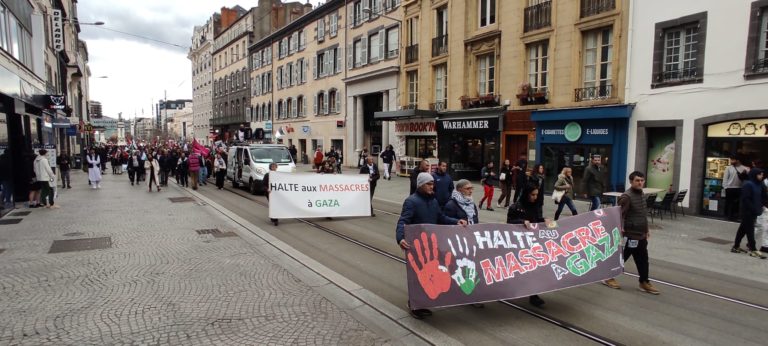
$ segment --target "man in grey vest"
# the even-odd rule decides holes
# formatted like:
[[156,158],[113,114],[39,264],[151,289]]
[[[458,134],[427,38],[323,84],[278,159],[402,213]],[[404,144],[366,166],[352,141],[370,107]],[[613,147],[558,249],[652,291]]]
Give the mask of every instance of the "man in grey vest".
[[[645,176],[642,172],[636,171],[629,174],[630,188],[620,196],[617,203],[621,208],[622,217],[624,222],[624,226],[623,235],[626,242],[624,246],[623,258],[625,262],[631,257],[634,257],[635,262],[639,275],[639,290],[656,295],[660,293],[649,281],[649,263],[647,247],[650,235],[647,214],[646,204],[642,189],[645,183]],[[607,286],[616,289],[620,288],[619,283],[614,279],[610,279],[602,282]]]

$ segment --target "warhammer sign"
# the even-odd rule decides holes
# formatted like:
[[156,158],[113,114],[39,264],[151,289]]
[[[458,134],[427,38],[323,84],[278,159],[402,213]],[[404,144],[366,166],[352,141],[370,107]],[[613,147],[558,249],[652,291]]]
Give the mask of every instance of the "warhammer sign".
[[54,9],[52,12],[52,28],[53,46],[55,51],[58,52],[62,51],[64,48],[63,29],[62,14],[61,10]]

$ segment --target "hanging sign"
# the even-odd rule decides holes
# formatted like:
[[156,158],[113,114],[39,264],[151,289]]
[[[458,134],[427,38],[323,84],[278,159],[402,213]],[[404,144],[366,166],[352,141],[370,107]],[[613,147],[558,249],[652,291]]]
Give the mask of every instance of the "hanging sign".
[[63,25],[62,14],[61,10],[55,9],[52,12],[52,29],[53,47],[56,52],[61,52],[64,48],[64,44]]

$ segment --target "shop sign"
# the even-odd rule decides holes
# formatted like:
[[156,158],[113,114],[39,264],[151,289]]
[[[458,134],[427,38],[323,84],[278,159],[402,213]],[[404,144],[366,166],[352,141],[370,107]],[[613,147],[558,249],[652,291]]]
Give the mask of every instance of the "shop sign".
[[547,127],[542,126],[539,130],[540,137],[544,141],[553,141],[564,139],[569,142],[575,142],[587,138],[605,138],[612,135],[611,132],[612,127],[604,127],[604,125],[586,125],[582,126],[579,122],[570,122],[563,125],[558,125]]
[[64,110],[66,107],[65,96],[63,95],[46,95],[46,103],[47,109],[56,110]]
[[580,125],[576,122],[570,122],[565,126],[564,131],[564,135],[567,141],[573,142],[578,141],[581,137],[582,133],[582,129]]
[[395,133],[400,136],[407,135],[429,135],[436,136],[436,123],[433,119],[432,121],[426,120],[405,120],[401,121],[395,121]]
[[768,136],[768,118],[756,119],[748,119],[719,123],[708,126],[707,137],[764,137]]
[[270,121],[266,121],[265,124],[264,129],[267,131],[271,131],[272,129],[272,122]]
[[498,118],[483,118],[481,119],[452,119],[438,120],[438,129],[442,131],[448,131],[485,130],[498,130]]
[[53,47],[56,52],[61,52],[64,48],[63,26],[62,15],[62,11],[55,8],[52,12],[52,29]]

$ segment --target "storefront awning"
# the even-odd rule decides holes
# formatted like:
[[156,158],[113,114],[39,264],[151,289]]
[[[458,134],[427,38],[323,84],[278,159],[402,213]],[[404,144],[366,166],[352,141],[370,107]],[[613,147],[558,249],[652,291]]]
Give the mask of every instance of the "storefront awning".
[[401,120],[415,118],[435,118],[437,115],[437,111],[416,109],[402,109],[404,110],[375,112],[374,115],[374,119],[379,120]]
[[633,104],[627,104],[623,105],[618,105],[578,108],[539,110],[533,111],[531,117],[531,121],[552,121],[575,120],[600,119],[613,118],[630,118],[635,105]]

